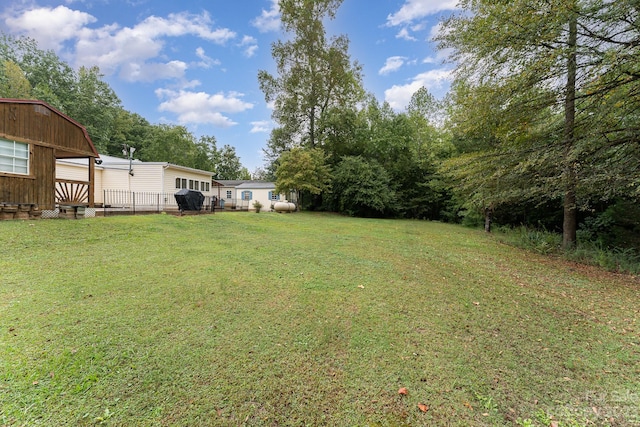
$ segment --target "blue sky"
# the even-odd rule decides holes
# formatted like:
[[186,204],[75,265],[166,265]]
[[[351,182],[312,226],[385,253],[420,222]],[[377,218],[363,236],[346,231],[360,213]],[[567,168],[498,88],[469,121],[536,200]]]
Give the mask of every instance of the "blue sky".
[[[275,73],[274,63],[270,53],[271,43],[286,36],[281,32],[277,0],[61,0],[14,0],[0,5],[0,30],[11,35],[26,35],[36,40],[41,49],[51,49],[73,67],[97,65],[122,101],[125,109],[139,114],[151,122],[185,125],[195,136],[214,135],[220,148],[226,144],[234,146],[243,163],[250,171],[263,166],[262,150],[274,125],[270,110],[258,85],[257,74],[260,69]],[[455,11],[456,0],[345,0],[337,13],[336,19],[326,23],[328,35],[346,34],[351,41],[349,53],[352,61],[358,61],[363,68],[365,90],[374,94],[379,101],[387,101],[396,111],[403,111],[414,91],[423,86],[438,98],[448,91],[452,66],[443,63],[444,53],[436,51],[430,39],[437,32],[439,19]]]

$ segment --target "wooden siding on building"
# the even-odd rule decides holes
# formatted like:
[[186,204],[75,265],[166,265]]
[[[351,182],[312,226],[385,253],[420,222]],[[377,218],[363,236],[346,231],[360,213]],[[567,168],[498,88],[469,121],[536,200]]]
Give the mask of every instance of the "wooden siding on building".
[[85,130],[82,126],[43,103],[38,101],[0,100],[0,138],[8,139],[56,149],[56,158],[83,157],[98,157],[94,147]]
[[[42,209],[53,209],[55,205],[56,177],[56,158],[89,158],[91,162],[90,170],[84,179],[92,190],[93,159],[99,156],[84,127],[41,101],[0,99],[0,138],[7,140],[29,144],[29,175],[6,173],[0,173],[0,203],[11,204],[36,204]],[[92,196],[88,204],[93,202]]]
[[35,145],[30,145],[30,175],[20,175],[0,173],[0,203],[15,204],[38,204],[41,209],[52,209],[54,205],[55,189],[55,165],[54,148]]

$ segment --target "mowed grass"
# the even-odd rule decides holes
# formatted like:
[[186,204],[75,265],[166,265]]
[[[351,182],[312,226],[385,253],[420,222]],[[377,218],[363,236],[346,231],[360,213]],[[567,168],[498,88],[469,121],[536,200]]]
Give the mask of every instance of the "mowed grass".
[[640,282],[635,278],[538,256],[499,243],[480,231],[433,222],[355,219],[325,214],[222,213],[213,215],[176,217],[163,215],[78,220],[2,221],[0,227],[0,425],[288,426],[547,425],[640,425]]

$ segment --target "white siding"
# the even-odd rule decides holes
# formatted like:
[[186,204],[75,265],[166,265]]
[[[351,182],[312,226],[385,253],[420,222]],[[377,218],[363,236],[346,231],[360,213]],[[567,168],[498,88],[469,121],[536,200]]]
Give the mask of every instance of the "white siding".
[[[198,182],[198,190],[206,196],[217,195],[217,188],[211,185],[211,172],[193,170],[165,163],[156,163],[132,162],[133,176],[129,174],[129,163],[125,161],[120,161],[113,163],[105,161],[102,165],[95,168],[95,203],[104,203],[104,190],[112,190],[142,193],[163,193],[174,194],[177,190],[175,184],[175,178],[187,179],[187,188],[189,188],[189,180]],[[86,162],[76,160],[72,161],[59,160],[56,164],[56,178],[83,181],[88,181],[88,167]],[[203,190],[203,183],[208,184],[209,191]]]
[[[271,204],[277,201],[272,201],[269,197],[269,192],[275,192],[275,187],[269,188],[256,188],[249,186],[243,185],[238,188],[234,187],[219,187],[220,195],[225,201],[225,208],[233,207],[235,206],[230,204],[234,201],[239,205],[242,201],[242,205],[246,207],[248,204],[248,209],[251,211],[255,211],[254,202],[259,201],[262,205],[261,211],[267,212],[271,210]],[[245,191],[251,191],[251,199],[247,202],[242,199],[243,195]],[[227,191],[231,191],[232,199],[227,199]],[[280,195],[280,201],[285,201],[286,199],[285,195]]]
[[56,165],[56,179],[62,179],[84,181],[88,181],[88,168],[86,164],[67,163],[57,162]]
[[[179,190],[176,186],[175,183],[176,178],[185,179],[187,180],[187,189],[189,189],[189,181],[198,181],[198,190],[205,196],[217,195],[217,191],[212,190],[211,181],[212,174],[208,173],[197,173],[193,171],[188,171],[173,167],[171,165],[166,168],[164,178],[165,192],[173,193]],[[202,183],[208,183],[209,187],[208,191],[202,190]]]
[[128,172],[128,166],[118,166],[112,167],[104,168],[102,175],[102,190],[119,190],[130,191],[129,178],[131,178]]
[[130,176],[130,191],[144,193],[164,193],[162,176],[163,174],[163,166],[159,164],[153,164],[149,165],[145,164],[134,164],[133,169],[133,176]]

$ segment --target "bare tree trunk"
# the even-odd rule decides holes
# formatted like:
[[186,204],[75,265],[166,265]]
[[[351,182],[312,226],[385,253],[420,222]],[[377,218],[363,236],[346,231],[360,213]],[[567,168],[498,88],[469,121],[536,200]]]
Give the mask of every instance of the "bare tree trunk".
[[564,148],[564,187],[563,238],[562,245],[563,249],[569,249],[575,246],[576,242],[577,219],[576,192],[577,181],[573,156],[575,123],[575,117],[576,113],[575,108],[577,61],[577,55],[576,51],[577,41],[577,15],[574,13],[569,22],[569,35],[568,44],[569,54],[567,60],[567,78],[565,98]]
[[484,227],[485,232],[489,233],[491,232],[492,216],[492,208],[486,206],[484,212],[485,216],[485,220]]

